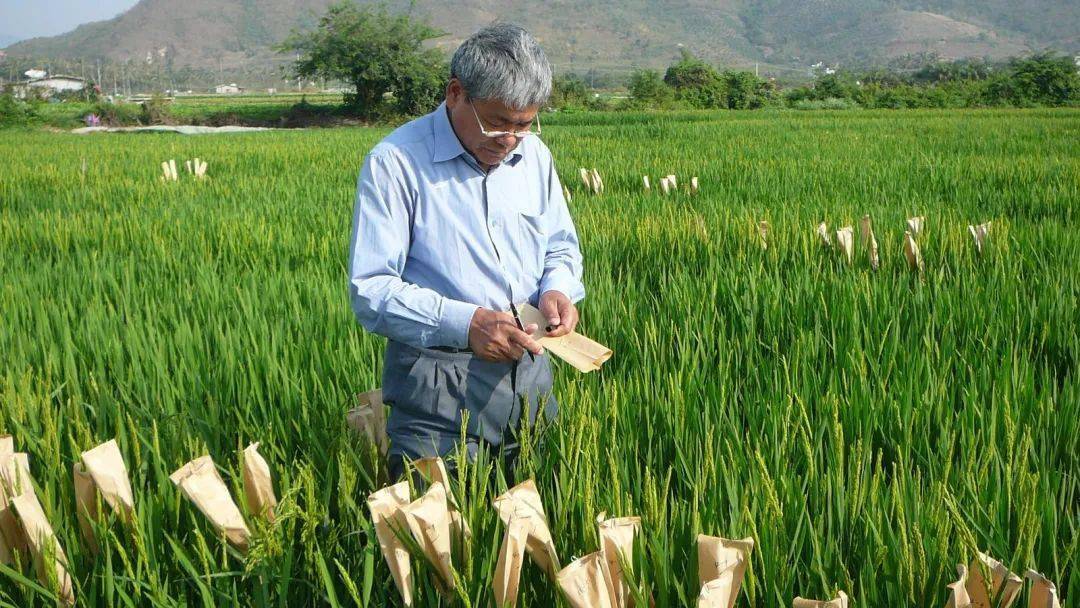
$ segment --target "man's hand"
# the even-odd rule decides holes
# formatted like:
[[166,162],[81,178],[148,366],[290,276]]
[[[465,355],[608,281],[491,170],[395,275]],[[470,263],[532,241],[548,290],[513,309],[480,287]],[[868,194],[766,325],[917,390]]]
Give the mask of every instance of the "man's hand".
[[514,318],[510,313],[478,308],[471,319],[468,336],[469,345],[473,352],[482,359],[495,362],[507,362],[519,360],[527,349],[535,355],[543,354],[543,349],[530,335],[538,329],[536,324],[525,325],[525,332],[518,329]]
[[545,328],[548,336],[557,337],[567,334],[575,330],[579,317],[578,309],[567,296],[561,292],[552,290],[543,293],[540,299],[539,311],[547,319],[549,326]]

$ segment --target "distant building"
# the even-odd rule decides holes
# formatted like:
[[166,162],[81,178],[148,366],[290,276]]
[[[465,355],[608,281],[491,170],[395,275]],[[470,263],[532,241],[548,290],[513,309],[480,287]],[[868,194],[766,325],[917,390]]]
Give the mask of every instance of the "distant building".
[[87,87],[87,80],[78,77],[62,75],[39,75],[35,71],[35,76],[23,81],[15,83],[13,87],[13,92],[16,97],[25,98],[34,94],[44,93],[48,95],[71,91],[81,91]]
[[220,94],[239,94],[244,90],[235,83],[228,84],[217,85],[215,88],[215,93]]

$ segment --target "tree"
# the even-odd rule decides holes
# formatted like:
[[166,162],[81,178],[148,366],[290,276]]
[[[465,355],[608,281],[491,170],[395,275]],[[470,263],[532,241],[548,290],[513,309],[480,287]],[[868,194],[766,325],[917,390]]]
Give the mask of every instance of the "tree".
[[553,80],[552,93],[547,105],[558,108],[584,108],[589,100],[589,92],[586,82],[579,76],[573,73],[556,76]]
[[632,75],[629,90],[631,99],[636,106],[662,108],[670,105],[673,99],[673,90],[666,84],[657,71],[651,70],[638,70]]
[[775,87],[771,82],[761,79],[748,71],[725,71],[722,75],[727,90],[726,107],[730,109],[755,109],[763,107],[771,101],[775,93]]
[[443,91],[447,72],[445,60],[437,50],[423,48],[423,42],[445,35],[424,22],[415,20],[408,15],[390,15],[384,6],[361,7],[348,0],[330,6],[313,31],[295,31],[275,49],[280,52],[297,53],[300,57],[291,66],[292,77],[309,79],[318,77],[348,83],[354,91],[345,95],[345,101],[353,113],[364,118],[374,118],[387,109],[400,113],[413,115],[429,111],[437,104]]
[[992,83],[988,91],[992,102],[1005,102],[1017,105],[1043,105],[1054,106],[1065,105],[1080,100],[1080,75],[1071,57],[1046,52],[1020,59],[1015,59],[1010,62],[1007,76]]
[[727,87],[720,73],[712,66],[684,49],[678,62],[670,66],[665,73],[664,82],[674,89],[676,98],[695,108],[727,108]]

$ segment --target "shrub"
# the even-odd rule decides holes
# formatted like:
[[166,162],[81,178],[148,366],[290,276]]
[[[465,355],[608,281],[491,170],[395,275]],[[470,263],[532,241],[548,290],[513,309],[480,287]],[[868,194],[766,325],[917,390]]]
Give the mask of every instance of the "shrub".
[[859,108],[859,105],[852,100],[845,98],[832,97],[824,99],[800,99],[792,104],[793,108],[799,110],[846,110]]
[[100,118],[102,124],[106,126],[125,126],[138,124],[143,115],[144,109],[142,106],[130,103],[121,103],[99,102],[91,107],[87,114],[94,113]]
[[139,121],[146,125],[167,124],[171,124],[174,120],[168,104],[168,100],[159,95],[154,95],[151,99],[142,103]]
[[17,126],[29,124],[36,121],[39,117],[36,110],[35,105],[16,98],[9,93],[0,94],[0,126]]

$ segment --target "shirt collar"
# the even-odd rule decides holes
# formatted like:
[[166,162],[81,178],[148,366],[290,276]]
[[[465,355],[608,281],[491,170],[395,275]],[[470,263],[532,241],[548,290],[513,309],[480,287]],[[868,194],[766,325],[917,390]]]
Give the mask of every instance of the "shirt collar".
[[[450,122],[445,102],[444,100],[432,114],[433,146],[433,162],[441,162],[449,160],[465,155],[470,162],[474,160],[463,147]],[[522,151],[523,140],[519,140],[517,146],[503,159],[502,164],[516,165],[523,156]]]

